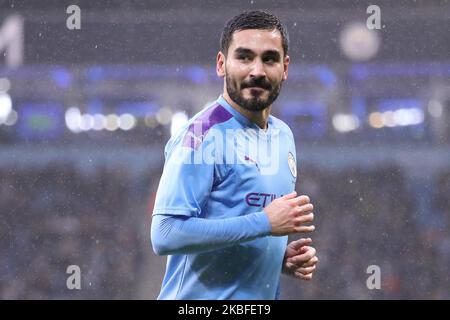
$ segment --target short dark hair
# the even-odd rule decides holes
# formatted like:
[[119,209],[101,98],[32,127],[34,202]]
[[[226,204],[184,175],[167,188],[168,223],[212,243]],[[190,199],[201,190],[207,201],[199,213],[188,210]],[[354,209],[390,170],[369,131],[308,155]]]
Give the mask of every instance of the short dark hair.
[[232,40],[233,33],[237,31],[252,29],[272,30],[277,29],[281,33],[282,41],[282,45],[285,57],[287,55],[289,43],[289,37],[286,26],[282,23],[278,17],[265,11],[246,11],[234,17],[227,22],[222,32],[220,43],[220,51],[226,56]]

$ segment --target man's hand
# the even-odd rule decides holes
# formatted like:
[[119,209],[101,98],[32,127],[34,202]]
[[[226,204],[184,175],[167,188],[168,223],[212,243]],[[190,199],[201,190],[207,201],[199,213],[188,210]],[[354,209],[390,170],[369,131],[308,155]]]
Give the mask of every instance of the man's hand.
[[289,243],[286,249],[285,255],[283,263],[283,271],[296,277],[303,280],[311,280],[317,264],[319,260],[316,255],[316,250],[312,247],[307,245],[312,243],[312,241],[309,237],[308,239],[303,238],[296,241]]
[[277,236],[282,236],[294,233],[302,233],[311,232],[316,228],[312,225],[308,227],[303,224],[313,221],[314,216],[312,212],[313,206],[310,202],[309,197],[304,195],[296,197],[297,193],[295,191],[291,193],[276,199],[269,204],[264,210],[264,211],[268,216],[272,229],[272,235]]

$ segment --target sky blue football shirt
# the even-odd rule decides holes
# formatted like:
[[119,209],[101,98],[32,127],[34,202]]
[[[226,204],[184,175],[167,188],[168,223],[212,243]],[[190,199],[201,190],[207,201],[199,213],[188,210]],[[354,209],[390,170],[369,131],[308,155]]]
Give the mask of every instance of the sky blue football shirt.
[[[283,259],[287,243],[287,236],[281,237],[270,236],[270,225],[263,209],[273,200],[294,190],[297,175],[295,143],[292,132],[285,123],[273,116],[269,117],[267,130],[262,130],[228,104],[221,95],[215,103],[201,111],[170,139],[165,148],[165,156],[166,160],[157,193],[153,215],[170,215],[187,219],[191,217],[213,220],[237,217],[258,213],[255,222],[252,226],[260,236],[253,239],[236,243],[233,239],[238,233],[249,232],[244,224],[233,225],[232,230],[228,230],[230,237],[229,245],[212,248],[205,242],[205,251],[197,248],[192,252],[182,252],[168,256],[166,271],[158,299],[275,299],[279,283]],[[152,225],[152,232],[158,239],[165,230],[153,231]],[[184,241],[182,233],[177,240],[171,242]]]

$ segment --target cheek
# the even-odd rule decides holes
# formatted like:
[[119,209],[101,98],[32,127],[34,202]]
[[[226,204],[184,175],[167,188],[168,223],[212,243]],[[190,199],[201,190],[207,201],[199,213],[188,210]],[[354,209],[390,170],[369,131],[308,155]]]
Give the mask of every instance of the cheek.
[[277,85],[284,81],[283,75],[282,73],[280,74],[278,73],[276,74],[271,77],[271,80],[272,84]]
[[249,71],[249,67],[245,64],[244,64],[237,62],[232,62],[227,65],[227,71],[229,71],[231,75],[232,74],[235,79],[244,79],[248,73]]
[[243,64],[239,64],[237,67],[237,69],[241,75],[245,76],[249,71],[249,67],[247,65]]

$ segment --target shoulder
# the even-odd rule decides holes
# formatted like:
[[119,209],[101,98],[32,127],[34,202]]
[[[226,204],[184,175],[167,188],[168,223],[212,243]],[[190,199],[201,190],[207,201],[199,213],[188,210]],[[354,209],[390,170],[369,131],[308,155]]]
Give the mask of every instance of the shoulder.
[[290,128],[285,122],[278,118],[272,115],[270,115],[271,121],[272,119],[272,124],[274,128],[280,130],[281,133],[285,134],[294,140],[294,136],[291,129]]
[[224,130],[226,124],[233,116],[228,110],[215,102],[203,109],[195,115],[181,128],[171,137],[166,146],[166,152],[170,150],[175,146],[182,146],[196,150],[199,146],[207,141],[212,139],[207,138],[213,135],[211,133],[212,129],[216,130]]

